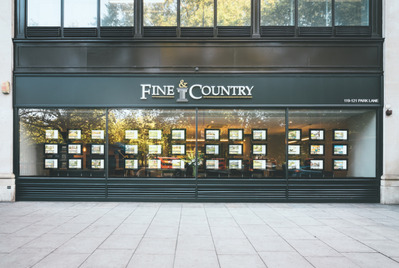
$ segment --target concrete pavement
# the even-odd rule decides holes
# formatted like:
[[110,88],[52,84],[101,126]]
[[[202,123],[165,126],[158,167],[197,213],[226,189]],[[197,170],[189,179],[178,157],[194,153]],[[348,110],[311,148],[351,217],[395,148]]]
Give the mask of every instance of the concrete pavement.
[[0,203],[0,267],[10,268],[25,267],[85,267],[144,267],[148,268],[167,267],[226,267],[230,268],[275,267],[374,267],[399,267],[399,206],[374,204],[348,204],[214,203],[109,203],[84,202],[18,202],[14,203]]

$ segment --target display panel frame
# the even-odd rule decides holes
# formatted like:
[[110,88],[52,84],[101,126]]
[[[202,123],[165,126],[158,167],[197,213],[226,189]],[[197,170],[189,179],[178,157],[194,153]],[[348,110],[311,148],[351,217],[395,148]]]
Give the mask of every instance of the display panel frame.
[[[138,159],[125,159],[124,164],[124,169],[129,170],[138,170],[139,168],[139,166]],[[128,167],[127,163],[129,162],[131,162],[136,163],[133,166],[133,168]]]
[[[257,155],[257,156],[261,155],[266,156],[267,154],[267,144],[252,144],[252,155]],[[257,150],[255,150],[255,147],[257,147],[260,146],[262,148],[261,151]]]
[[139,133],[138,130],[132,129],[128,129],[130,130],[125,130],[125,137],[124,135],[125,140],[137,140],[138,138]]
[[[347,156],[348,154],[348,144],[333,144],[332,147],[333,145],[332,152],[333,156]],[[344,153],[336,153],[336,147],[340,147],[341,145],[344,149],[345,147]]]
[[[171,160],[172,164],[172,169],[179,170],[184,170],[185,168],[185,161],[182,159],[173,159]],[[179,168],[175,168],[174,163],[175,161],[175,164],[177,160],[178,162],[179,160],[180,164]]]
[[[71,158],[73,159],[68,159],[68,169],[71,170],[81,170],[82,168],[82,159],[81,159]],[[74,163],[71,168],[71,163],[72,163],[75,162],[76,162],[76,166]]]
[[[314,155],[320,156],[324,156],[325,154],[325,148],[324,144],[309,144],[309,155],[316,156]],[[315,151],[316,149],[316,147],[319,147],[320,148],[320,152]]]
[[[243,145],[241,144],[228,144],[228,154],[231,155],[243,155]],[[234,149],[234,148],[236,145],[238,149],[239,148],[238,150]]]
[[325,130],[323,129],[309,129],[309,140],[316,141],[324,141],[325,139]]
[[[51,155],[58,154],[59,150],[59,144],[57,144],[45,143],[43,147],[44,151],[44,154],[47,155]],[[56,150],[52,150],[51,152],[47,150],[47,147],[51,147]],[[54,151],[56,152],[53,152]]]
[[[217,159],[206,159],[205,164],[205,169],[208,170],[218,170],[220,169],[219,160]],[[212,165],[216,168],[210,168],[211,164],[210,166],[210,163],[214,163],[214,165]]]
[[[228,159],[228,169],[231,170],[243,170],[243,159],[241,158],[237,159]],[[231,162],[239,162],[239,168],[231,168]]]
[[[289,144],[288,147],[288,155],[300,155],[301,153],[301,145],[295,144]],[[295,150],[290,150],[290,149],[294,149]]]
[[[220,153],[220,145],[218,144],[206,144],[205,147],[205,155],[219,155]],[[211,153],[209,152],[210,148],[218,148],[217,149],[217,150],[215,149],[215,151],[214,149],[215,153]],[[216,154],[216,150],[218,152]]]
[[[219,141],[220,139],[220,129],[205,129],[205,140],[208,141]],[[214,137],[216,138],[211,138]]]
[[[81,133],[82,131],[78,129],[69,129],[68,132],[68,140],[80,140],[82,139],[82,135]],[[75,136],[76,133],[76,138]]]
[[[332,159],[332,165],[333,171],[347,171],[348,169],[348,159]],[[338,162],[341,161],[343,163],[345,163],[344,168],[341,168],[337,169],[336,166],[336,162]]]
[[[82,155],[83,153],[82,147],[83,147],[82,143],[70,143],[68,144],[67,145],[67,154],[70,155]],[[78,149],[74,149],[71,147],[76,146],[76,148],[80,148]]]
[[[267,129],[252,129],[252,140],[255,141],[267,141]],[[260,138],[255,138],[255,133],[258,133],[256,132],[262,133]],[[262,138],[263,136],[265,137],[263,138]],[[264,133],[264,135],[262,134]]]
[[[150,144],[152,145],[148,145],[148,154],[153,155],[161,155],[162,153],[162,145],[156,144]],[[155,145],[157,148],[161,148],[156,150],[158,151],[155,153],[150,151],[155,151],[150,149],[151,148],[155,148]]]
[[[293,141],[300,141],[302,136],[302,130],[300,129],[289,129],[288,132],[288,140]],[[290,134],[293,133],[295,134]]]
[[[136,144],[125,144],[124,148],[125,152],[125,154],[134,155],[138,155],[138,145]],[[136,148],[133,150],[131,150],[131,148]]]
[[148,162],[148,169],[157,170],[161,170],[162,168],[162,164],[160,159],[149,159]]
[[[91,149],[90,151],[92,155],[104,155],[105,153],[105,148],[104,144],[91,144],[90,149]],[[97,152],[97,148],[99,148],[99,152]]]
[[104,140],[105,138],[105,131],[103,130],[91,130],[91,139],[96,140]]
[[[59,159],[55,158],[50,158],[52,159],[46,158],[45,157],[43,165],[44,169],[58,169],[59,167]],[[47,165],[51,163],[55,164],[55,166],[53,166],[49,167],[51,166]]]
[[[288,164],[287,166],[288,170],[300,170],[300,160],[296,159],[290,159],[288,160]],[[290,167],[294,166],[296,167],[292,168]]]
[[244,137],[244,129],[228,129],[228,140],[231,141],[243,141]]
[[161,140],[163,136],[163,132],[162,129],[149,129],[148,132],[148,139],[151,140]]
[[[186,155],[186,144],[171,144],[171,154],[174,155]],[[174,151],[174,146],[179,146],[179,147],[184,149],[182,150],[177,151],[179,152]]]
[[[333,129],[333,141],[347,141],[349,137],[349,130],[348,129]],[[340,134],[339,136],[338,134]],[[341,134],[340,134],[341,131]],[[342,136],[341,136],[342,133]]]
[[[171,132],[171,138],[172,140],[176,140],[185,141],[186,139],[186,129],[172,129]],[[176,137],[173,136],[175,135]]]
[[324,160],[322,159],[311,159],[309,163],[309,166],[310,170],[317,170],[324,171]]
[[[267,160],[265,159],[253,159],[252,164],[252,169],[254,170],[261,171],[259,170],[263,171],[267,170]],[[256,166],[255,163],[263,163],[265,164],[261,164],[261,168],[254,167]]]
[[[105,160],[103,159],[91,159],[90,164],[90,168],[93,170],[101,170],[105,169]],[[96,167],[96,165],[92,165],[95,163],[100,163],[99,167]]]
[[46,129],[45,132],[45,138],[49,140],[58,140],[59,138],[59,131],[54,129]]

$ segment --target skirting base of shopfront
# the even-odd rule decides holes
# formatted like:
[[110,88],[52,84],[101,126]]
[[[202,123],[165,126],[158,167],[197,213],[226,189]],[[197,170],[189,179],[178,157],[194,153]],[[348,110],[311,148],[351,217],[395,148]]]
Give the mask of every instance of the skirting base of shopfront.
[[17,201],[111,201],[176,202],[353,202],[376,203],[380,201],[379,182],[376,178],[362,179],[351,178],[337,179],[314,178],[308,179],[259,179],[255,180],[249,179],[156,179],[136,179],[114,178],[110,179],[100,178],[33,178],[19,178],[17,185]]
[[380,188],[381,194],[381,203],[384,204],[399,204],[399,175],[383,175],[381,179],[381,190]]
[[15,183],[15,178],[14,174],[0,174],[0,202],[11,202],[15,201],[15,190],[16,192]]

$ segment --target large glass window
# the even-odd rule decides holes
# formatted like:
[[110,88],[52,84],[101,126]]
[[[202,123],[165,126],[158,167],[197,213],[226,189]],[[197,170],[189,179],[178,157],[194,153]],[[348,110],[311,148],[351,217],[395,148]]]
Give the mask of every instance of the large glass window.
[[199,156],[198,163],[198,177],[205,178],[249,178],[284,177],[285,147],[285,114],[284,110],[200,110],[198,118],[198,151]]
[[143,21],[144,26],[177,26],[177,0],[143,0],[144,6],[144,23]]
[[332,4],[331,0],[298,0],[298,25],[301,27],[332,27]]
[[195,148],[196,128],[195,121],[196,115],[195,110],[141,109],[117,109],[109,111],[109,140],[110,144],[109,155],[110,177],[171,177],[175,178],[184,177],[194,177],[196,155]]
[[128,27],[134,25],[134,0],[121,0],[117,1],[113,0],[101,0],[101,26],[111,26]]
[[291,26],[295,25],[295,0],[262,0],[261,5],[261,26]]
[[105,177],[105,161],[106,119],[105,110],[95,109],[88,110],[62,109],[22,109],[19,111],[20,121],[20,176],[51,176],[56,177],[60,176],[77,177]]
[[64,0],[64,27],[97,27],[97,0],[84,0],[86,1],[78,0]]
[[29,0],[28,3],[28,23],[27,21],[28,26],[61,26],[61,0]]
[[335,0],[335,25],[340,26],[369,26],[369,0]]
[[289,176],[306,178],[313,177],[376,177],[376,113],[372,110],[354,110],[302,109],[298,110],[290,109],[289,114],[288,155],[288,162]]
[[181,0],[180,5],[180,9],[181,27],[213,27],[214,23],[214,0],[192,1],[194,0]]
[[251,26],[251,0],[217,0],[217,26]]

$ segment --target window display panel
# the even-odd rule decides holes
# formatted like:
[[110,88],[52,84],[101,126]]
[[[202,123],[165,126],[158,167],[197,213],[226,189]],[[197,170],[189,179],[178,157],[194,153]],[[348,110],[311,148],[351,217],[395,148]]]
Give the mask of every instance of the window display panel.
[[369,26],[369,0],[335,0],[335,26]]
[[214,23],[214,0],[204,0],[200,1],[184,0],[180,0],[180,21],[181,27],[213,27]]
[[[93,139],[92,134],[93,130],[100,130],[105,132],[105,110],[99,109],[19,109],[20,127],[20,176],[27,176],[66,177],[105,177],[104,170],[93,170],[91,164],[93,159],[100,159],[104,160],[104,153],[105,139]],[[97,148],[99,153],[92,148]]]
[[132,27],[134,24],[134,0],[120,0],[116,1],[110,0],[101,0],[101,26],[114,27]]
[[[288,146],[289,150],[288,157],[289,168],[288,172],[290,177],[315,178],[325,178],[366,177],[376,177],[376,114],[375,110],[361,109],[290,109],[288,113],[290,128],[302,129],[302,136],[300,140],[290,140]],[[299,146],[301,150],[295,150],[294,146]]]
[[217,0],[217,26],[251,26],[251,0]]
[[298,0],[298,25],[301,27],[332,27],[332,0]]
[[285,147],[285,111],[277,109],[264,110],[244,109],[212,109],[208,110],[198,110],[198,178],[251,178],[284,177]]
[[64,27],[97,27],[97,0],[87,0],[83,1],[79,0],[64,0]]
[[52,27],[61,26],[61,0],[28,0],[27,21],[27,25],[31,27],[36,27],[43,26]]
[[143,0],[144,9],[143,20],[143,26],[177,26],[177,0]]
[[185,178],[191,178],[195,177],[195,156],[196,158],[195,146],[196,112],[192,109],[111,109],[109,112],[109,163],[109,173],[110,177],[128,177],[135,178],[139,177],[143,178],[158,177]]
[[293,26],[295,23],[295,0],[261,0],[261,26]]

